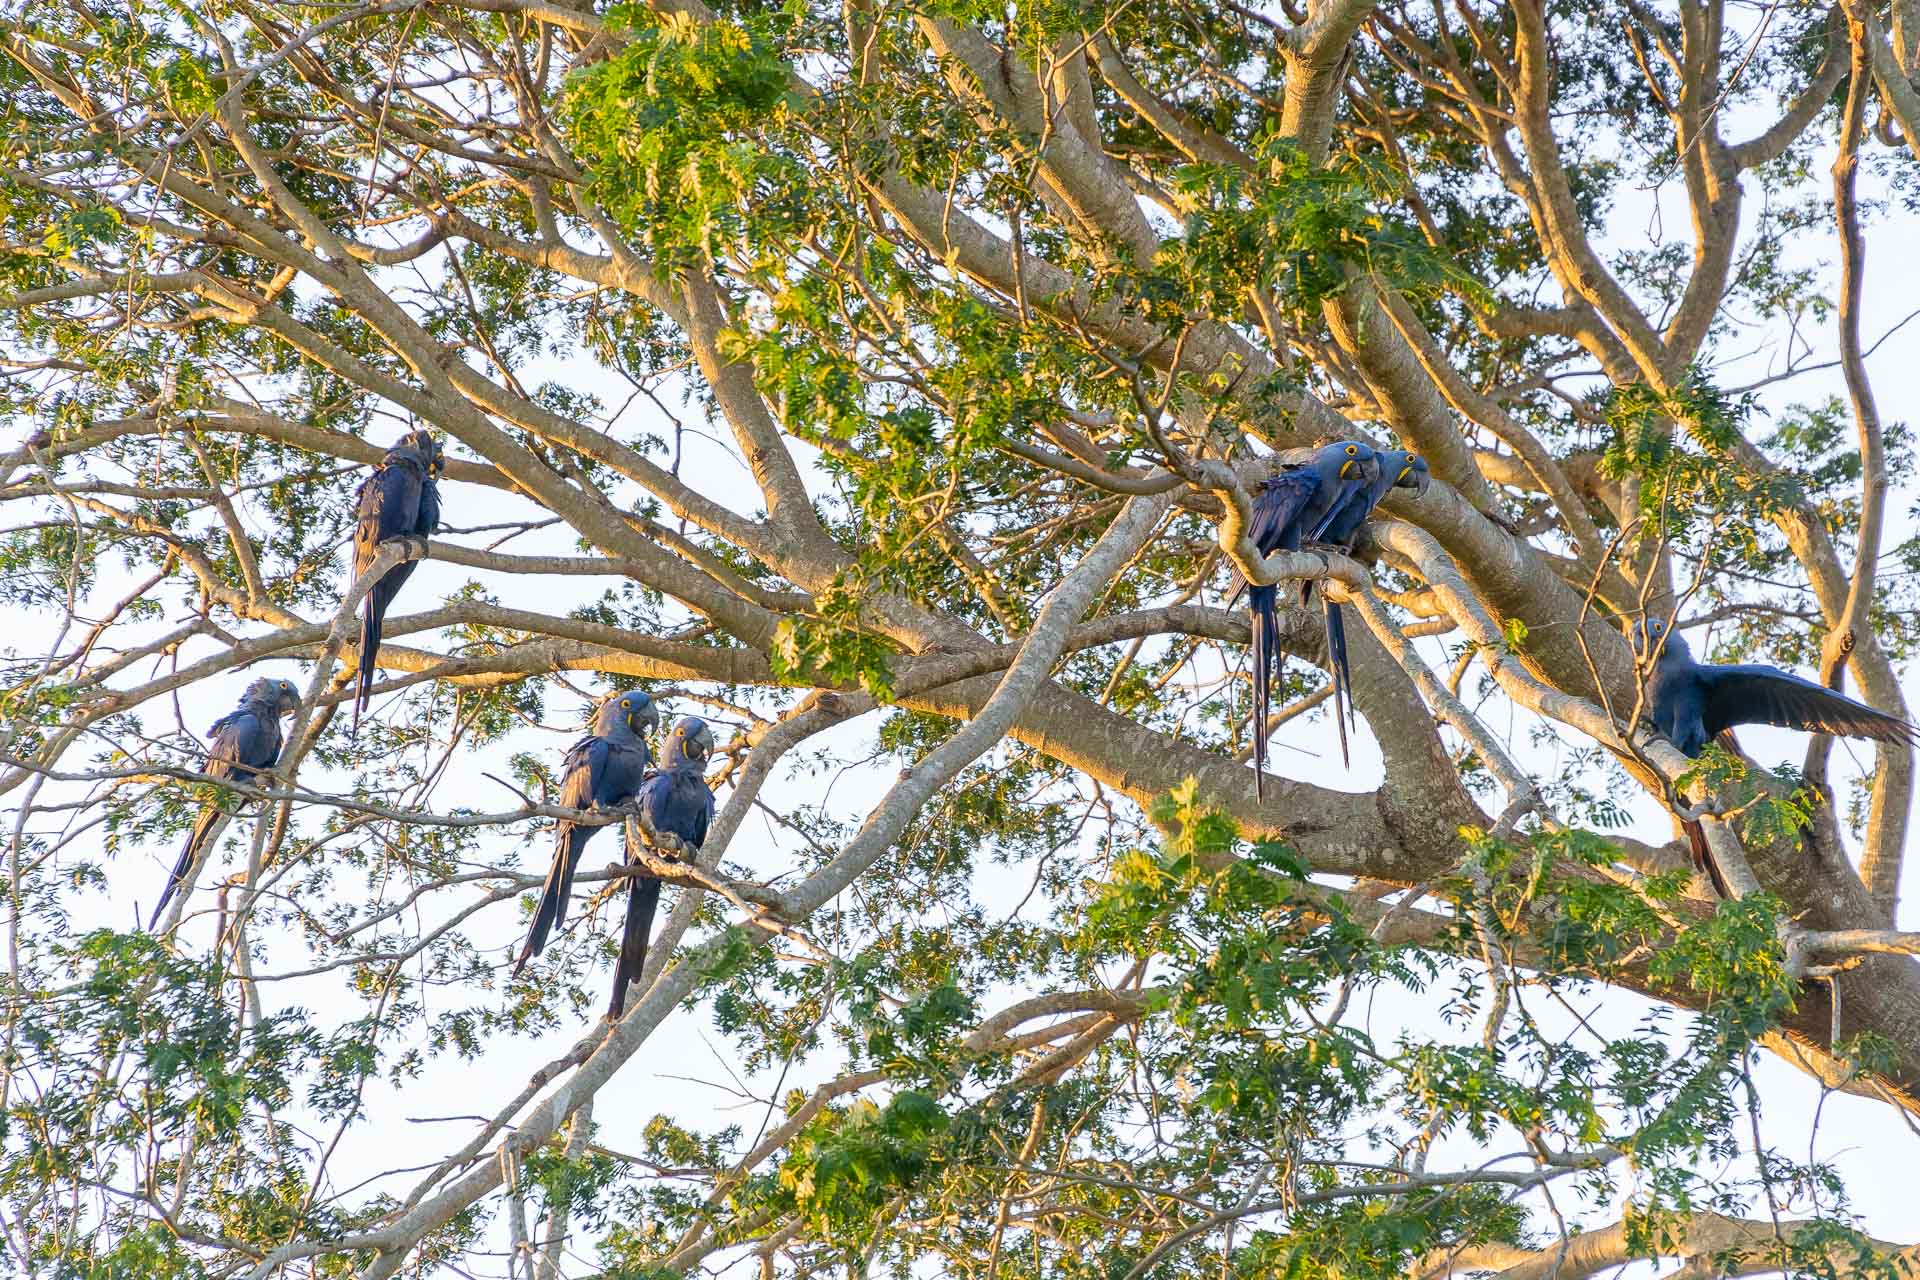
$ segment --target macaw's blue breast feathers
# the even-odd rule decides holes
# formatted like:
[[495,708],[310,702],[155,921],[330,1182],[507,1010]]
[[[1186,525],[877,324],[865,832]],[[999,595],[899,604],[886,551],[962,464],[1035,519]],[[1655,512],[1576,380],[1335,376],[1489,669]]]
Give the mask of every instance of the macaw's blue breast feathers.
[[1379,477],[1379,463],[1373,449],[1362,442],[1346,441],[1326,446],[1316,453],[1312,468],[1320,479],[1320,484],[1301,513],[1302,541],[1325,541],[1327,527],[1354,503],[1362,500]]

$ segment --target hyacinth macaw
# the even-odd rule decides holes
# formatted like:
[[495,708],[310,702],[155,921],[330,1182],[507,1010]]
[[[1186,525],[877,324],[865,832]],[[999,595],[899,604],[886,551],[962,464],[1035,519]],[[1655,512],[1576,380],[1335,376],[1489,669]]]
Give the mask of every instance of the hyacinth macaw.
[[[1310,536],[1310,541],[1339,548],[1351,555],[1367,519],[1389,491],[1396,487],[1411,489],[1417,496],[1426,492],[1431,482],[1429,466],[1418,454],[1402,450],[1377,452],[1378,473],[1370,484],[1354,492],[1330,513],[1320,530]],[[1352,718],[1350,672],[1341,609],[1322,594],[1329,661],[1335,680],[1336,719],[1339,724],[1343,766],[1350,766],[1346,725]],[[1311,581],[1303,584],[1303,604],[1311,588]]]
[[[704,720],[689,715],[676,721],[663,747],[661,767],[648,773],[637,798],[645,824],[654,832],[670,833],[695,850],[702,846],[715,814],[715,799],[704,777],[705,766],[715,748],[715,737]],[[633,877],[607,1018],[615,1022],[623,1015],[628,986],[642,977],[652,924],[662,888],[660,880],[649,875]]]
[[[443,469],[442,449],[429,432],[416,429],[391,448],[359,488],[354,546],[354,570],[356,582],[368,572],[383,544],[400,538],[426,538],[438,529],[440,514],[437,480]],[[355,731],[369,702],[384,618],[395,597],[418,565],[409,559],[393,566],[368,592],[363,602],[354,719]]]
[[[1651,669],[1646,691],[1653,726],[1689,758],[1698,758],[1715,737],[1732,746],[1729,729],[1740,724],[1763,724],[1809,732],[1864,738],[1913,746],[1920,741],[1920,728],[1815,682],[1774,667],[1757,664],[1704,664],[1695,660],[1684,637],[1656,617],[1635,624],[1631,637],[1636,657]],[[1722,874],[1712,858],[1699,822],[1685,822],[1695,868],[1706,873],[1722,898],[1732,896]]]
[[[635,690],[605,699],[596,709],[588,735],[576,741],[567,752],[560,804],[572,809],[612,809],[634,800],[647,773],[651,757],[642,733],[658,726],[659,714],[652,698],[643,691]],[[526,939],[512,971],[516,977],[530,959],[541,954],[552,931],[564,922],[573,880],[585,845],[602,827],[562,820],[557,823],[553,860]]]
[[[236,709],[213,724],[211,745],[202,771],[215,777],[250,784],[259,772],[273,768],[284,744],[280,718],[298,709],[301,697],[293,684],[285,679],[260,678],[245,690]],[[211,803],[203,808],[150,917],[149,930],[154,928],[175,892],[185,884],[224,811]]]

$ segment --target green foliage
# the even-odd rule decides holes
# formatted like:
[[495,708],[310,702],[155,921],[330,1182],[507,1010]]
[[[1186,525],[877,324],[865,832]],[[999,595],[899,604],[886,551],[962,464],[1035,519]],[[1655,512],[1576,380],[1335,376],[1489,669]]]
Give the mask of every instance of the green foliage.
[[[1752,397],[1729,397],[1711,379],[1705,369],[1688,369],[1671,391],[1663,395],[1641,382],[1610,387],[1603,406],[1609,437],[1599,468],[1608,479],[1637,482],[1642,530],[1636,535],[1643,541],[1682,536],[1710,521],[1729,550],[1757,555],[1764,523],[1803,497],[1787,472],[1761,474],[1749,467],[1736,448],[1754,411]],[[1676,431],[1694,446],[1693,451],[1682,447]]]
[[[286,1132],[268,1133],[261,1117],[293,1102],[295,1080],[322,1057],[321,1039],[302,1017],[287,1013],[246,1026],[231,996],[222,996],[228,977],[213,964],[176,957],[150,936],[97,931],[81,936],[64,954],[75,986],[66,1000],[37,1002],[22,1008],[14,1025],[15,1070],[33,1073],[35,1087],[13,1093],[0,1166],[0,1193],[22,1197],[75,1178],[111,1171],[95,1163],[107,1152],[145,1141],[185,1142],[216,1151],[238,1141],[253,1145],[262,1158],[193,1209],[233,1237],[267,1243],[294,1226],[302,1188],[285,1182]],[[105,1241],[101,1252],[84,1257],[56,1238],[43,1239],[47,1254],[80,1275],[203,1275],[201,1265],[170,1238],[138,1227]],[[317,1114],[344,1116],[348,1103],[316,1099]],[[83,1043],[90,1053],[70,1056]]]
[[1681,794],[1701,794],[1718,797],[1736,819],[1736,827],[1743,840],[1760,844],[1798,838],[1810,827],[1823,800],[1817,788],[1805,782],[1798,768],[1784,763],[1769,776],[1755,773],[1742,757],[1726,750],[1717,742],[1710,742],[1704,751],[1674,783]]
[[92,245],[110,240],[118,231],[123,222],[115,209],[96,208],[73,210],[61,215],[47,231],[43,244],[53,254],[64,257],[76,256],[78,251]]
[[[1144,974],[1126,1035],[1096,1041],[1079,1080],[1038,1081],[1019,1070],[1020,1058],[971,1036],[984,1006],[956,982],[930,982],[905,1001],[887,998],[904,966],[877,950],[833,974],[857,1070],[874,1071],[880,1097],[822,1105],[796,1090],[786,1108],[818,1108],[772,1167],[729,1193],[734,1222],[780,1215],[839,1257],[912,1257],[978,1247],[1000,1192],[1034,1168],[1072,1190],[1073,1211],[1052,1216],[1062,1274],[1126,1273],[1153,1247],[1108,1239],[1090,1224],[1165,1186],[1200,1185],[1217,1206],[1241,1201],[1251,1160],[1277,1163],[1259,1225],[1242,1233],[1224,1262],[1233,1274],[1394,1275],[1437,1248],[1526,1238],[1526,1216],[1500,1185],[1452,1185],[1428,1195],[1395,1193],[1406,1173],[1356,1167],[1347,1132],[1389,1151],[1418,1133],[1435,1142],[1458,1136],[1490,1151],[1537,1140],[1562,1153],[1627,1151],[1637,1211],[1651,1219],[1727,1193],[1695,1172],[1700,1159],[1726,1152],[1746,1118],[1734,1100],[1755,1043],[1791,1005],[1772,902],[1751,898],[1676,933],[1667,921],[1680,877],[1644,895],[1595,875],[1617,852],[1593,833],[1540,830],[1514,842],[1468,832],[1471,873],[1445,889],[1462,925],[1413,945],[1385,946],[1280,843],[1247,844],[1191,781],[1151,807],[1160,842],[1116,854],[1054,954],[1078,964],[1110,960]],[[1534,986],[1558,992],[1641,965],[1700,1011],[1678,1026],[1658,1017],[1607,1039],[1559,1034],[1527,1002],[1510,1006],[1496,1045],[1418,1037],[1380,1039],[1362,1022],[1327,1010],[1414,995],[1463,1024],[1485,1018],[1495,1003],[1480,968],[1483,935],[1501,952],[1530,951]],[[670,1242],[617,1228],[621,1274],[644,1275]],[[1582,1174],[1594,1194],[1624,1194],[1627,1174],[1595,1155]],[[1221,1255],[1205,1235],[1165,1256],[1168,1267]],[[735,1035],[775,1012],[733,1004]],[[702,1160],[702,1142],[680,1133],[672,1159]],[[1152,1134],[1140,1133],[1134,1097],[1153,1097]],[[932,1237],[904,1225],[915,1220],[941,1224]],[[1819,1171],[1779,1168],[1780,1177],[1818,1178]]]
[[836,683],[857,683],[883,702],[891,697],[892,679],[889,661],[894,648],[860,625],[861,593],[843,588],[822,592],[816,597],[817,615],[809,618],[789,618],[782,621],[768,656],[777,676],[798,682],[810,677]]
[[883,1106],[863,1101],[845,1109],[825,1111],[795,1139],[776,1179],[762,1180],[752,1188],[751,1200],[772,1211],[795,1214],[824,1242],[851,1257],[863,1252],[885,1221],[896,1197],[939,1174],[942,1141],[951,1119],[934,1098],[918,1091],[899,1092]]
[[619,1163],[606,1153],[592,1151],[570,1160],[557,1143],[529,1153],[522,1162],[523,1175],[536,1187],[549,1215],[564,1214],[589,1227],[604,1225],[607,1216],[606,1193],[622,1174]]
[[749,206],[761,210],[801,176],[795,165],[752,140],[770,116],[791,108],[776,28],[765,21],[701,23],[688,14],[663,14],[627,3],[609,10],[609,22],[629,37],[617,52],[576,74],[569,83],[562,120],[572,147],[590,163],[592,197],[664,262],[687,265],[716,255],[744,231]]
[[1255,142],[1250,166],[1192,162],[1171,172],[1169,188],[1190,208],[1182,236],[1170,241],[1151,273],[1127,284],[1127,293],[1176,321],[1197,311],[1227,321],[1245,312],[1249,290],[1265,291],[1289,314],[1305,316],[1344,291],[1357,277],[1369,277],[1418,297],[1453,290],[1478,298],[1485,292],[1453,262],[1435,252],[1414,227],[1388,213],[1405,188],[1389,168],[1374,157],[1342,155],[1323,165],[1277,133]]

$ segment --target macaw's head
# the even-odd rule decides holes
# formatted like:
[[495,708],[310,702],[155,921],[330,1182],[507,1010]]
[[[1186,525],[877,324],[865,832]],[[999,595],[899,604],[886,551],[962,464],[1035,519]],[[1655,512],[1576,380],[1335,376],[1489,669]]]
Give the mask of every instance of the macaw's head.
[[694,767],[703,767],[716,748],[716,741],[710,726],[701,717],[685,716],[676,721],[669,734],[664,753],[665,761],[669,767],[683,762]]
[[1427,461],[1419,454],[1406,451],[1397,451],[1382,455],[1382,475],[1392,474],[1392,486],[1411,489],[1417,497],[1426,493],[1431,483],[1431,475]]
[[245,700],[270,708],[278,715],[283,716],[296,711],[302,701],[298,690],[288,679],[262,678],[253,682],[246,691]]
[[1629,634],[1635,657],[1643,662],[1659,657],[1676,656],[1681,657],[1690,656],[1686,641],[1677,631],[1671,630],[1667,621],[1657,617],[1647,617],[1635,623]]
[[405,460],[416,462],[430,478],[438,478],[444,470],[444,456],[441,446],[431,432],[425,429],[416,429],[405,436],[390,449],[384,461],[388,463]]
[[1324,446],[1317,450],[1311,465],[1323,484],[1333,484],[1353,480],[1369,480],[1379,472],[1375,452],[1367,443],[1359,441],[1339,441]]
[[594,728],[598,735],[605,736],[622,729],[638,737],[658,728],[660,718],[656,702],[644,691],[636,689],[605,699],[595,711]]

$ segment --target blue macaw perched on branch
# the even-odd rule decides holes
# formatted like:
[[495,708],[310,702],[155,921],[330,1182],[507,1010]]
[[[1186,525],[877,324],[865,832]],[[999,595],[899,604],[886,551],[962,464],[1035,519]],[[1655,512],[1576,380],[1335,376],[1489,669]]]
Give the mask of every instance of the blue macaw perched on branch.
[[[1321,446],[1306,465],[1285,470],[1263,482],[1251,505],[1250,539],[1264,557],[1278,550],[1299,551],[1304,536],[1320,527],[1330,512],[1371,481],[1375,452],[1364,442],[1344,441]],[[1241,589],[1247,590],[1250,614],[1252,675],[1254,690],[1253,724],[1256,794],[1263,796],[1262,778],[1266,759],[1266,731],[1273,668],[1277,654],[1277,584],[1251,585],[1242,582]],[[1228,605],[1238,601],[1240,591],[1236,590]]]
[[[634,800],[647,773],[651,755],[641,733],[658,727],[659,715],[652,698],[643,691],[635,690],[606,699],[596,709],[589,734],[575,742],[567,752],[560,804],[572,809],[612,809]],[[585,844],[602,828],[561,819],[556,826],[556,845],[551,866],[525,942],[512,971],[516,977],[530,959],[541,953],[553,929],[563,923],[570,898],[572,882]]]
[[[283,679],[260,678],[247,687],[236,709],[212,725],[212,742],[202,771],[215,777],[250,784],[259,772],[273,768],[284,744],[280,719],[300,706],[300,694],[292,683]],[[150,917],[149,929],[154,929],[173,895],[184,884],[224,812],[211,803],[202,810]]]
[[[1337,547],[1351,555],[1367,519],[1393,487],[1410,488],[1416,495],[1425,494],[1432,480],[1427,462],[1416,453],[1400,450],[1377,452],[1378,471],[1372,482],[1354,493],[1329,513],[1323,526],[1309,537],[1311,542]],[[1352,718],[1350,675],[1341,608],[1322,592],[1329,659],[1335,682],[1335,712],[1339,726],[1343,765],[1350,766],[1346,725]],[[1311,592],[1311,581],[1303,583],[1303,605]]]
[[[1816,733],[1867,738],[1912,746],[1920,741],[1920,728],[1803,677],[1770,666],[1753,664],[1702,664],[1695,660],[1685,639],[1660,619],[1645,619],[1635,625],[1630,636],[1637,659],[1652,666],[1646,692],[1653,726],[1689,758],[1698,758],[1715,737],[1733,746],[1729,729],[1739,724],[1763,724]],[[1732,896],[1722,874],[1713,860],[1698,822],[1686,821],[1686,827],[1695,867],[1708,875],[1722,898]]]
[[[427,430],[414,430],[390,449],[359,489],[354,544],[354,569],[356,582],[368,572],[383,543],[406,538],[426,538],[437,530],[441,513],[436,481],[444,468],[441,448]],[[369,702],[384,618],[391,603],[418,565],[410,559],[393,566],[365,596],[359,649],[354,730]]]
[[[638,797],[642,823],[650,834],[669,833],[694,849],[702,847],[715,813],[715,798],[704,778],[704,768],[715,747],[714,733],[702,718],[689,716],[676,721],[662,750],[662,767],[648,773]],[[622,941],[607,1018],[615,1022],[623,1015],[628,985],[642,977],[651,929],[662,886],[658,878],[643,876],[632,879]]]

